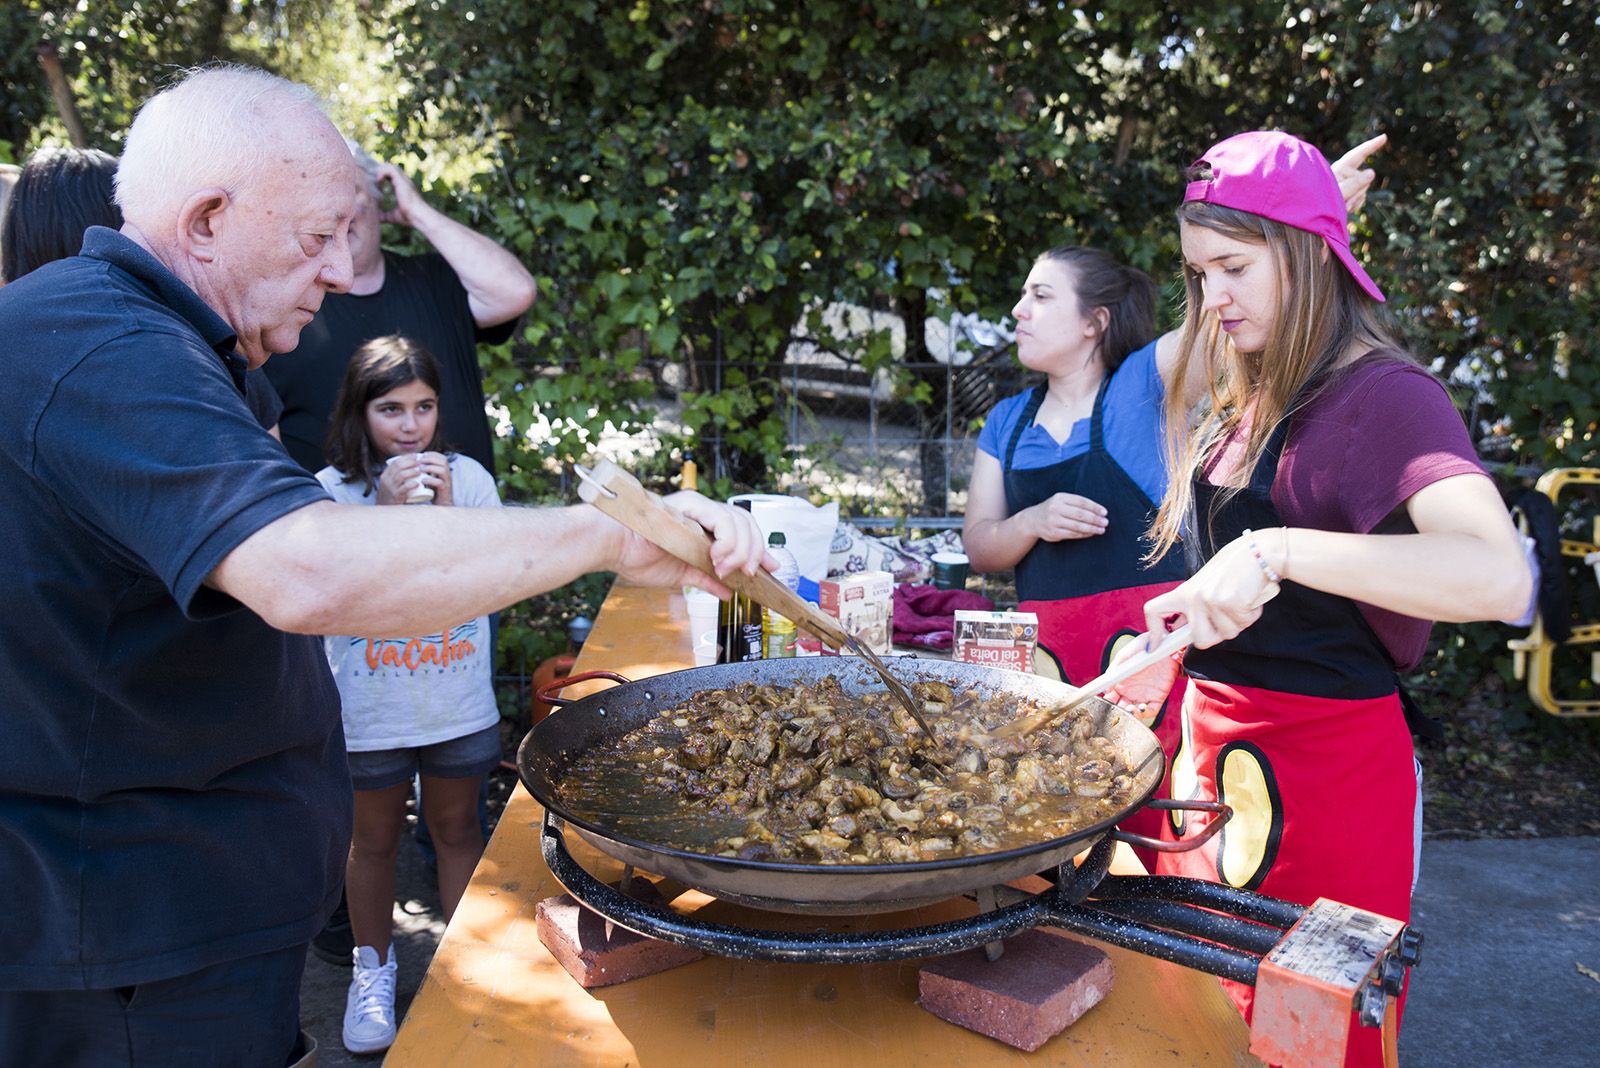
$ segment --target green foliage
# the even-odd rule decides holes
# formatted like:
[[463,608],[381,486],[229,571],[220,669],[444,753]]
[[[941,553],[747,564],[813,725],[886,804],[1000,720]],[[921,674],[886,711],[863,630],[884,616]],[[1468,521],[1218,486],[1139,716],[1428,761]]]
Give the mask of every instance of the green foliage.
[[[416,5],[405,13],[396,57],[414,86],[404,139],[434,123],[476,130],[494,146],[497,180],[482,183],[493,203],[515,197],[508,233],[551,281],[513,363],[517,375],[591,375],[582,362],[601,352],[614,372],[601,382],[584,382],[586,402],[628,387],[628,362],[636,351],[678,356],[687,368],[682,440],[715,438],[734,457],[729,486],[767,485],[793,468],[775,406],[779,364],[802,327],[823,346],[870,370],[924,357],[919,330],[896,352],[881,332],[835,336],[822,329],[820,310],[837,301],[871,304],[910,318],[934,286],[946,291],[947,308],[1005,302],[1042,230],[1093,229],[1101,198],[1082,168],[1063,166],[1078,133],[1065,118],[1066,91],[1082,87],[1073,108],[1085,114],[1101,96],[1068,53],[1041,45],[1079,25],[1076,15],[1055,9],[997,18],[969,5],[826,2],[791,6],[758,2],[567,5],[557,10],[502,3]],[[541,394],[522,393],[504,401],[519,428],[539,424]],[[578,452],[591,443],[569,416],[554,431],[577,445],[539,443],[548,453]],[[636,424],[632,395],[613,395],[602,410]],[[907,382],[905,396],[926,395]]]
[[20,157],[44,140],[67,140],[38,57],[38,44],[45,41],[55,45],[90,145],[117,154],[128,126],[141,103],[188,68],[216,61],[245,62],[311,84],[334,101],[339,120],[355,133],[374,128],[373,111],[384,95],[373,75],[377,56],[364,55],[372,47],[364,28],[380,14],[365,0],[11,0],[0,8],[0,77],[7,89],[0,101],[0,139],[11,141]]
[[37,46],[40,35],[38,13],[28,4],[0,4],[0,83],[5,89],[0,95],[0,141],[8,142],[7,162],[24,156],[28,135],[49,104],[49,92],[39,64]]

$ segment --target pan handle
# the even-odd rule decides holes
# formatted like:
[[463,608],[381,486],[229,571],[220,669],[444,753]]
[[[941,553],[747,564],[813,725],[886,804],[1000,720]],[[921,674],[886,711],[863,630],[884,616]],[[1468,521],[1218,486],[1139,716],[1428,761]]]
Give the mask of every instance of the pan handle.
[[1198,848],[1206,843],[1220,831],[1232,817],[1233,809],[1224,803],[1212,801],[1182,801],[1174,799],[1157,799],[1147,802],[1145,807],[1163,810],[1194,810],[1215,813],[1219,818],[1211,821],[1202,833],[1191,839],[1179,842],[1169,842],[1114,829],[1111,836],[1119,841],[1158,852],[1171,853],[1187,852]]
[[537,691],[537,699],[557,708],[562,707],[571,700],[557,696],[562,689],[576,683],[599,678],[608,679],[626,685],[634,681],[621,674],[607,670],[596,670],[573,675],[566,676]]

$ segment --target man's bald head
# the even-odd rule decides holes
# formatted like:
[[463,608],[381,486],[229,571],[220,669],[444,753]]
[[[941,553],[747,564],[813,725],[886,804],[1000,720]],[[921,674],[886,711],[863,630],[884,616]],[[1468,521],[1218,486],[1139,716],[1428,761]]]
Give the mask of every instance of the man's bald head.
[[126,219],[160,230],[165,219],[173,218],[183,200],[194,190],[216,186],[237,197],[257,177],[274,141],[296,136],[310,125],[328,124],[319,98],[310,88],[252,68],[230,65],[200,69],[147,101],[137,114],[123,149],[116,178],[116,200]]
[[250,67],[224,66],[202,69],[143,105],[128,135],[116,178],[116,197],[125,219],[124,232],[151,252],[236,330],[242,351],[255,367],[273,353],[291,351],[327,292],[347,290],[352,275],[347,226],[354,211],[357,167],[312,90]]

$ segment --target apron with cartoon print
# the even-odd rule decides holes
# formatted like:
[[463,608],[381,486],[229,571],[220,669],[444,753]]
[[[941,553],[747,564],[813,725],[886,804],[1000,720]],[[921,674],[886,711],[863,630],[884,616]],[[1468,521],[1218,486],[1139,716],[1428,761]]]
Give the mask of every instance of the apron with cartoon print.
[[[1174,798],[1219,800],[1234,808],[1234,817],[1215,840],[1194,852],[1161,855],[1157,871],[1219,882],[1307,905],[1321,896],[1402,920],[1409,919],[1417,790],[1412,743],[1389,655],[1353,601],[1284,581],[1255,624],[1230,641],[1186,653],[1184,665],[1189,682],[1181,710],[1181,739],[1170,782]],[[1284,526],[1270,495],[1290,420],[1277,426],[1248,487],[1231,496],[1197,476],[1194,487],[1196,524],[1190,543],[1206,561],[1245,530]],[[1376,1028],[1353,1028],[1346,1065],[1382,1065],[1380,1034]],[[1209,817],[1169,813],[1162,837],[1176,841],[1202,830]],[[1227,992],[1249,1020],[1254,988],[1224,981]]]
[[[1098,536],[1037,543],[1015,568],[1020,611],[1036,613],[1039,620],[1039,647],[1045,655],[1036,659],[1036,671],[1044,675],[1050,667],[1066,682],[1079,684],[1096,677],[1108,666],[1121,641],[1144,633],[1144,602],[1175,587],[1186,575],[1186,563],[1177,551],[1150,565],[1144,559],[1144,537],[1156,508],[1132,477],[1117,463],[1105,446],[1103,408],[1111,376],[1102,380],[1090,417],[1090,446],[1085,453],[1043,468],[1016,470],[1012,462],[1023,431],[1032,425],[1047,393],[1044,386],[1037,387],[1012,432],[1002,461],[1008,512],[1013,515],[1062,491],[1079,495],[1101,504],[1107,511],[1107,530]],[[1170,763],[1178,738],[1176,707],[1182,695],[1182,679],[1151,725]],[[1136,813],[1121,825],[1125,830],[1153,837],[1159,832],[1160,813],[1152,810]],[[1142,859],[1153,863],[1154,856],[1140,849]]]

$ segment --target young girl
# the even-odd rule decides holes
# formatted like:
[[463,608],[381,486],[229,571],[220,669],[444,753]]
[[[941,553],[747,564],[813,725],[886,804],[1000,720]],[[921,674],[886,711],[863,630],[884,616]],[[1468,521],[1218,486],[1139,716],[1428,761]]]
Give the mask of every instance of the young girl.
[[[342,1037],[346,1048],[358,1054],[386,1049],[395,1038],[395,965],[391,936],[395,860],[413,776],[420,772],[422,806],[437,849],[439,894],[447,921],[459,901],[484,846],[476,809],[481,782],[501,759],[498,712],[492,686],[492,651],[487,617],[479,617],[436,634],[410,638],[326,637],[326,651],[340,691],[355,799],[355,822],[345,881],[355,950]],[[316,476],[339,503],[404,506],[432,494],[423,504],[434,507],[500,507],[492,476],[470,457],[442,452],[438,425],[439,373],[433,356],[418,344],[394,335],[366,342],[351,358],[335,406],[325,451],[332,462]],[[438,567],[439,561],[418,560],[415,567]]]
[[[1306,904],[1322,896],[1402,920],[1408,919],[1420,820],[1420,788],[1396,677],[1423,656],[1431,622],[1508,619],[1523,611],[1531,581],[1513,525],[1444,388],[1404,350],[1376,313],[1383,294],[1350,252],[1340,188],[1316,149],[1284,133],[1254,132],[1221,141],[1197,163],[1179,213],[1189,312],[1180,343],[1178,377],[1199,365],[1212,385],[1209,401],[1192,414],[1175,395],[1167,400],[1170,482],[1152,531],[1158,553],[1183,540],[1201,566],[1191,578],[1144,606],[1148,632],[1187,620],[1195,636],[1182,668],[1189,679],[1171,788],[1175,797],[1226,801],[1236,814],[1219,838],[1195,852],[1162,855],[1157,871],[1214,880]],[[1382,1064],[1378,1031],[1360,1027],[1351,1036],[1347,1064]],[[1174,840],[1199,833],[1205,818],[1171,820],[1163,831]],[[1248,1019],[1254,989],[1226,984]]]

